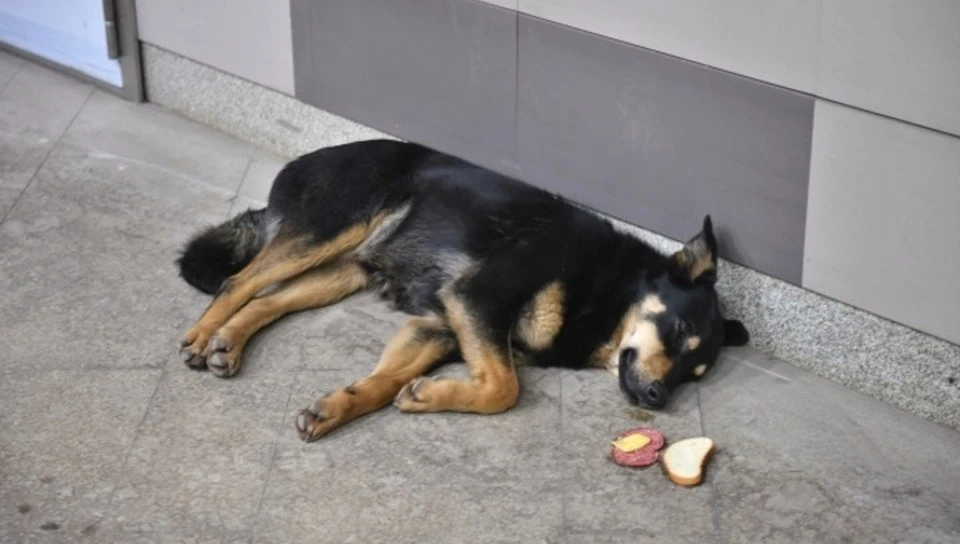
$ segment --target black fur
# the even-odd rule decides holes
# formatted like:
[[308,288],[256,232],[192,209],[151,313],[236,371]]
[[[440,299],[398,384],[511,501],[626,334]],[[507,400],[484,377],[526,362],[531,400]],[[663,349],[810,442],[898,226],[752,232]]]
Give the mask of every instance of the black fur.
[[180,271],[180,276],[190,285],[207,294],[215,294],[227,278],[238,272],[249,263],[265,244],[267,239],[266,210],[248,210],[226,222],[209,228],[194,236],[187,244],[177,261]]
[[[412,314],[445,313],[439,291],[450,288],[469,305],[472,318],[482,324],[490,342],[503,346],[511,344],[535,365],[580,368],[597,364],[590,357],[612,337],[626,314],[648,295],[656,294],[667,308],[655,318],[656,333],[675,365],[664,382],[668,390],[694,377],[694,367],[712,364],[722,346],[745,344],[749,335],[740,322],[723,319],[714,288],[716,273],[713,268],[695,279],[676,256],[662,255],[640,240],[615,229],[610,222],[559,197],[459,159],[414,144],[379,140],[324,148],[294,160],[277,175],[266,210],[248,212],[191,240],[180,261],[181,273],[188,283],[210,294],[251,259],[267,238],[266,217],[274,218],[286,234],[324,241],[380,212],[394,210],[403,220],[352,256],[370,272],[374,286],[396,309]],[[532,349],[512,334],[524,305],[550,282],[561,282],[565,294],[563,322],[559,333],[546,349]],[[716,260],[716,242],[708,216],[699,235],[686,246],[686,257]],[[621,384],[632,401],[642,400],[648,383],[625,375],[626,348],[621,349]],[[683,343],[696,335],[700,345],[691,351]]]
[[724,344],[731,346],[741,346],[747,344],[749,341],[749,333],[745,326],[740,321],[730,320],[725,320],[724,337]]

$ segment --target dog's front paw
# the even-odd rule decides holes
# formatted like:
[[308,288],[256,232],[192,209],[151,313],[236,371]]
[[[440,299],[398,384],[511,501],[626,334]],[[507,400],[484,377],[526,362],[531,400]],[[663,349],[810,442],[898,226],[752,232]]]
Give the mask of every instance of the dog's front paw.
[[299,438],[306,442],[312,442],[322,437],[340,425],[342,414],[335,403],[330,402],[330,397],[325,397],[317,400],[309,407],[301,411],[296,420],[296,426]]

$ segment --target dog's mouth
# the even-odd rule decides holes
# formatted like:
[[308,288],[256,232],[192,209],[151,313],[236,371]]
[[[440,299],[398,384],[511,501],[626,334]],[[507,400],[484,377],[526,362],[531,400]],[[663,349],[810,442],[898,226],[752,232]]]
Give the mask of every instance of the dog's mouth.
[[629,381],[626,376],[626,373],[621,362],[620,369],[618,373],[619,387],[631,405],[636,405],[640,404],[640,398],[629,384]]
[[618,378],[620,388],[631,405],[643,404],[647,407],[653,409],[664,408],[669,398],[669,393],[663,382],[657,380],[646,382],[641,380],[636,369],[639,354],[635,348],[624,348],[620,353]]

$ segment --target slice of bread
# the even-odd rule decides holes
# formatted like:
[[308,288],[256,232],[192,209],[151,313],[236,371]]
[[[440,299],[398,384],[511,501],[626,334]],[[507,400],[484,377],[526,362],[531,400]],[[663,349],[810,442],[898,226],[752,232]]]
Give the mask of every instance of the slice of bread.
[[679,485],[690,487],[699,485],[703,479],[705,466],[715,450],[715,444],[710,438],[704,437],[686,439],[670,444],[663,453],[661,458],[662,466],[670,480]]

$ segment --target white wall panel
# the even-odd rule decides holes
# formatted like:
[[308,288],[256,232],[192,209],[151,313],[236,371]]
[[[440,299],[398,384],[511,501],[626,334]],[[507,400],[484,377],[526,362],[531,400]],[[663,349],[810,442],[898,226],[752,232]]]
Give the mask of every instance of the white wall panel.
[[815,107],[811,175],[807,211],[803,286],[953,342],[960,343],[960,182],[960,139],[947,135],[820,100]]
[[820,0],[690,0],[673,2],[648,0],[519,0],[519,11],[535,16],[751,77],[811,93],[815,87]]
[[254,82],[290,94],[294,91],[293,65],[289,0],[137,0],[139,34],[141,40]]
[[919,124],[960,135],[960,0],[823,0],[822,32],[818,92],[820,96]]

